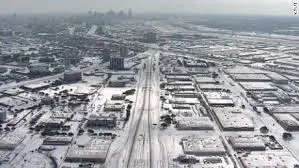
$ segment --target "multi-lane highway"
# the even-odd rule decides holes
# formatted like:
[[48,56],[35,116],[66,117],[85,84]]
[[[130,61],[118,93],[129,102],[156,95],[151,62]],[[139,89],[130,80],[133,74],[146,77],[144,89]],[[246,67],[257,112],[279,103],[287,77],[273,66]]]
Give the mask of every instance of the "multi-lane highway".
[[117,142],[119,147],[111,149],[106,162],[105,167],[125,167],[129,168],[133,167],[144,168],[152,168],[161,167],[159,142],[158,141],[158,126],[157,126],[159,115],[157,114],[158,110],[158,104],[156,100],[159,99],[157,92],[159,76],[158,75],[158,71],[153,68],[154,64],[156,65],[158,53],[153,53],[154,56],[150,56],[144,63],[146,64],[145,68],[140,70],[139,75],[139,83],[138,85],[135,106],[132,111],[129,123],[128,124],[128,129],[124,131],[128,133],[124,137],[124,141]]

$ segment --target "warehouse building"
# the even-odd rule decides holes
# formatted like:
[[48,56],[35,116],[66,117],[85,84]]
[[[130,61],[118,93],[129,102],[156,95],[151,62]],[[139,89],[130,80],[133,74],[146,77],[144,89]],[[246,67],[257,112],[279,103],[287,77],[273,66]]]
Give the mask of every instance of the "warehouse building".
[[104,106],[104,111],[107,112],[123,112],[124,108],[125,108],[123,104],[118,103],[106,102]]
[[172,108],[174,109],[183,110],[190,110],[191,108],[189,104],[172,104]]
[[200,89],[201,90],[205,92],[210,91],[223,91],[224,89],[225,88],[221,85],[209,84],[199,84],[197,85]]
[[63,125],[65,123],[66,119],[60,118],[49,118],[45,123],[44,121],[45,129],[49,130],[56,129],[60,129]]
[[229,141],[234,149],[244,151],[244,150],[249,151],[262,151],[266,150],[266,146],[263,141],[261,137],[257,136],[240,136],[236,137],[231,137],[230,136]]
[[278,113],[285,114],[290,114],[299,113],[299,105],[284,105],[282,106],[275,106],[270,108],[269,111],[270,114],[277,114],[275,113],[280,114]]
[[115,127],[117,125],[117,121],[115,116],[103,116],[105,115],[101,116],[96,114],[90,114],[87,121],[87,127],[109,127],[107,128]]
[[25,138],[26,136],[23,134],[13,133],[9,133],[5,135],[0,139],[0,149],[3,150],[13,150],[19,145],[20,145]]
[[244,156],[239,157],[241,163],[244,168],[269,168],[293,168],[296,164],[298,165],[299,164],[297,160],[289,153],[283,152],[252,152],[250,153],[242,155]]
[[273,114],[273,116],[280,125],[287,131],[299,131],[299,123],[292,115],[288,114]]
[[234,102],[230,95],[228,93],[224,92],[205,92],[204,95],[207,100],[208,104],[211,106],[229,106],[233,107],[234,106]]
[[200,137],[192,136],[190,137],[186,137],[182,138],[182,145],[184,153],[187,154],[200,156],[213,155],[222,155],[226,154],[226,150],[220,138],[216,136],[206,137]]
[[127,82],[126,80],[111,80],[108,82],[108,86],[111,87],[125,87]]
[[239,82],[240,86],[246,90],[247,91],[277,91],[277,88],[270,83],[266,82]]
[[30,84],[21,86],[20,88],[28,91],[35,91],[33,92],[48,88],[51,86],[49,85],[51,84],[47,83],[41,82],[43,83],[34,84]]
[[128,79],[120,78],[120,77],[116,75],[112,75],[110,79],[109,78],[108,86],[111,87],[125,87],[128,82],[129,84],[129,80]]
[[196,83],[199,84],[217,84],[218,83],[214,78],[205,76],[193,76],[195,80]]
[[69,162],[87,162],[100,163],[104,163],[106,159],[110,146],[111,142],[111,140],[99,139],[91,139],[87,144],[82,147],[79,147],[75,145],[71,147],[66,156],[65,160]]
[[179,75],[181,76],[167,75],[166,74],[166,78],[168,82],[179,81],[191,81],[191,80],[190,76],[186,75],[186,76]]
[[46,137],[43,142],[43,145],[67,145],[71,143],[73,139],[72,137],[64,137],[60,136],[58,137]]
[[179,130],[213,130],[213,124],[209,117],[180,117],[182,118],[178,118],[177,121],[176,128]]
[[279,84],[288,84],[288,79],[285,77],[277,73],[273,72],[269,73],[267,73],[267,75],[270,79],[271,77],[271,81],[274,83]]
[[219,110],[220,111],[216,110],[218,111],[215,111],[216,116],[221,126],[224,131],[254,131],[254,128],[253,121],[249,118],[243,114],[239,112],[231,112]]
[[111,100],[125,100],[126,96],[125,94],[114,94],[113,96],[112,94]]
[[197,98],[199,95],[199,93],[190,91],[175,91],[171,92],[172,96],[176,98]]
[[173,92],[174,91],[195,91],[195,87],[191,85],[187,86],[181,86],[167,85],[165,88],[165,90]]
[[191,81],[172,81],[166,84],[168,85],[183,86],[192,86],[193,84],[193,82]]
[[246,74],[243,73],[239,74],[230,74],[231,77],[234,81],[239,82],[269,82],[272,80],[269,77],[264,74],[256,74],[258,73]]

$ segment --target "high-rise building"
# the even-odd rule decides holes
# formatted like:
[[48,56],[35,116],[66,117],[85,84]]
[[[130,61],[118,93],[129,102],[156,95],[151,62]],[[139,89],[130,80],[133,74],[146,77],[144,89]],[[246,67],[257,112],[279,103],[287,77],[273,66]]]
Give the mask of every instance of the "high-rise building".
[[6,109],[1,109],[0,107],[0,122],[2,122],[2,123],[6,120],[7,116]]
[[132,10],[133,9],[129,8],[128,13],[128,17],[131,18],[132,18]]
[[115,70],[123,70],[124,68],[124,58],[122,57],[110,57],[110,69]]
[[147,32],[149,33],[145,33],[143,36],[143,41],[147,43],[155,43],[156,41],[156,33],[154,32]]
[[12,19],[16,19],[17,17],[17,16],[16,12],[12,14]]
[[110,59],[110,49],[106,47],[106,48],[103,49],[102,53],[103,57],[102,55],[103,62],[108,62]]
[[123,46],[125,45],[121,46],[120,47],[120,57],[128,57],[128,50],[127,46]]

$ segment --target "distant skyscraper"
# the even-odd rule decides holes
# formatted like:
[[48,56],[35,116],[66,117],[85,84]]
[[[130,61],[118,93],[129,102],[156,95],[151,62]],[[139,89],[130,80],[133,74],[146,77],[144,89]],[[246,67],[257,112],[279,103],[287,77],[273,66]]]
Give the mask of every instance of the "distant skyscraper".
[[88,15],[92,15],[92,11],[91,8],[88,12]]
[[128,17],[131,18],[132,16],[132,10],[133,9],[129,8],[128,13]]
[[107,16],[113,17],[116,16],[116,13],[112,10],[110,10],[104,14]]
[[117,13],[118,17],[122,18],[126,18],[126,15],[124,11],[122,10],[121,10]]
[[14,13],[12,15],[12,19],[16,19],[17,15],[18,14]]

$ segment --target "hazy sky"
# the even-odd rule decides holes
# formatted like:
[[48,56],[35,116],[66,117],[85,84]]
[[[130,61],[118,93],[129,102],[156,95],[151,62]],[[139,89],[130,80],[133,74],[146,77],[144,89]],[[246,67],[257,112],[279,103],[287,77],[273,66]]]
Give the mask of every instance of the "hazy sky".
[[163,12],[196,13],[216,13],[239,14],[256,14],[279,15],[291,15],[293,12],[293,8],[292,3],[299,0],[0,0],[0,13],[10,13],[14,12],[21,13],[38,13],[61,12],[86,12],[91,9],[104,12],[110,9],[118,10],[132,8],[133,12]]

